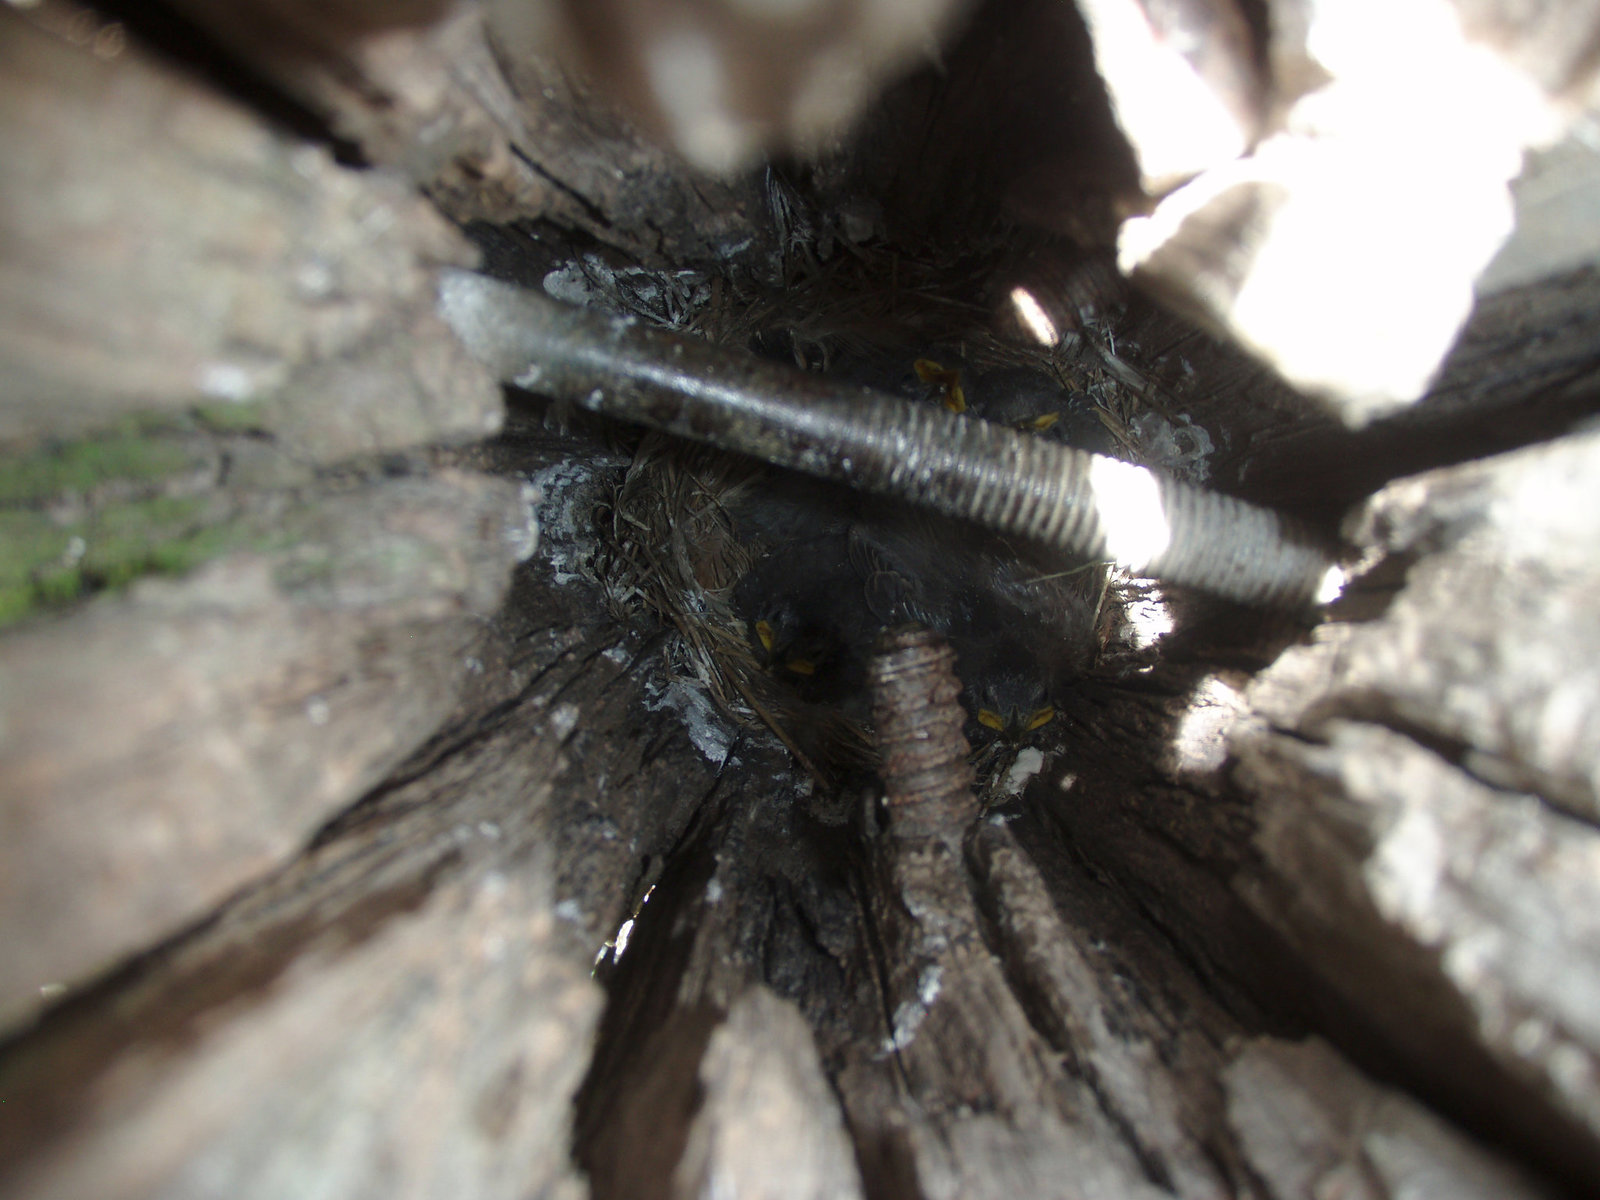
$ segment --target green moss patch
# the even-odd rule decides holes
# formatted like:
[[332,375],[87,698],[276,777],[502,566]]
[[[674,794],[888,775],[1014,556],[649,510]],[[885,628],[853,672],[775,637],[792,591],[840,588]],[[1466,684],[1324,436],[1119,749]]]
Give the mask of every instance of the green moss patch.
[[121,587],[144,574],[179,574],[237,544],[244,534],[225,521],[230,509],[216,498],[169,495],[170,481],[192,471],[204,461],[204,450],[195,447],[192,421],[159,415],[131,418],[96,436],[0,455],[0,625],[10,624],[39,610],[65,603],[95,591]]
[[98,486],[115,481],[153,482],[179,473],[194,466],[194,456],[183,444],[160,431],[131,424],[100,437],[54,445],[23,455],[0,456],[0,506],[39,504],[64,494],[86,494]]
[[224,402],[199,406],[194,411],[195,418],[201,427],[211,432],[221,434],[244,434],[261,432],[270,428],[271,424],[266,405],[258,400],[240,403]]
[[27,509],[0,510],[0,627],[95,591],[120,588],[147,574],[180,574],[229,550],[263,541],[258,531],[241,521],[217,523],[204,501],[194,498],[159,497],[104,509],[76,522],[61,523],[42,512]]

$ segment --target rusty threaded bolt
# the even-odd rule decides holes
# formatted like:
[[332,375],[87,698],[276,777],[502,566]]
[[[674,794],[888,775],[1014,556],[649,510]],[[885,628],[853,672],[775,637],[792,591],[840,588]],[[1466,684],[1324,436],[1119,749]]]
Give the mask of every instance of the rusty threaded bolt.
[[609,415],[915,504],[1084,558],[1112,558],[1132,571],[1200,588],[1247,603],[1295,608],[1327,599],[1340,578],[1328,549],[1298,523],[1275,512],[1195,488],[1134,465],[863,388],[842,388],[831,381],[614,316],[564,305],[537,293],[460,270],[441,273],[440,312],[475,356],[503,380]]
[[889,833],[896,838],[934,838],[957,843],[977,813],[968,758],[970,749],[962,730],[967,715],[957,700],[962,686],[954,671],[955,654],[941,636],[921,627],[907,626],[885,631],[880,637],[869,669],[876,737],[881,759],[880,769],[889,804]]

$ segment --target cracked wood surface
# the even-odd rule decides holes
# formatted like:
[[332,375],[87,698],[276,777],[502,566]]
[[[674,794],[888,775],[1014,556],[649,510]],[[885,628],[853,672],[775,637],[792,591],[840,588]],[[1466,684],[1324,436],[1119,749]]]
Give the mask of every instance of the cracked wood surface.
[[71,34],[76,6],[48,3],[0,15],[0,150],[9,166],[0,185],[0,359],[8,379],[8,402],[0,412],[0,441],[29,443],[113,424],[121,416],[210,405],[258,407],[254,418],[315,463],[430,441],[472,440],[498,428],[498,391],[433,316],[434,267],[472,263],[471,247],[393,173],[355,172],[338,166],[325,148],[288,135],[133,42],[118,41],[115,55],[99,55]]
[[716,774],[665,709],[656,726],[638,719],[638,675],[658,668],[659,649],[596,617],[595,595],[553,587],[526,568],[516,586],[519,602],[484,632],[477,650],[485,688],[406,765],[317,836],[303,852],[220,907],[208,921],[59,1006],[5,1052],[0,1074],[9,1119],[0,1129],[8,1195],[211,1195],[224,1179],[231,1194],[268,1196],[328,1186],[335,1195],[452,1194],[523,1196],[542,1179],[560,1195],[581,1194],[564,1153],[568,1098],[588,1065],[588,1036],[602,999],[587,977],[597,949],[626,915],[647,861],[662,857]]
[[1258,798],[1260,865],[1240,874],[1239,892],[1342,992],[1429,1062],[1448,1061],[1452,1042],[1492,1062],[1493,1089],[1474,1099],[1487,1116],[1510,1126],[1533,1122],[1590,1156],[1600,1121],[1600,1026],[1600,939],[1594,917],[1600,894],[1596,798],[1600,772],[1595,636],[1600,580],[1594,557],[1600,438],[1586,433],[1394,483],[1353,518],[1356,534],[1405,565],[1380,615],[1328,625],[1258,678],[1249,692],[1258,719],[1235,736],[1243,785]]
[[[710,758],[670,705],[671,638],[618,622],[582,577],[581,525],[615,451],[519,417],[500,441],[437,461],[376,464],[360,455],[459,439],[499,421],[496,390],[464,368],[431,313],[432,264],[464,260],[463,244],[389,175],[350,172],[133,48],[108,64],[10,16],[7,129],[25,178],[54,186],[87,153],[135,214],[171,189],[212,194],[218,211],[163,215],[142,265],[67,245],[57,315],[73,338],[127,357],[54,356],[26,337],[1,344],[37,392],[3,436],[70,434],[144,403],[184,410],[205,396],[193,368],[242,342],[269,353],[254,455],[293,459],[244,473],[266,512],[305,498],[320,516],[288,552],[235,554],[188,578],[97,600],[0,637],[0,705],[7,886],[28,895],[3,921],[14,1018],[0,1052],[0,1190],[19,1196],[720,1196],[1517,1196],[1592,1190],[1600,1177],[1596,941],[1595,437],[1589,434],[1391,485],[1351,533],[1388,557],[1331,622],[1311,632],[1186,600],[1157,670],[1091,686],[1062,706],[1073,730],[1060,760],[953,853],[909,854],[878,836],[871,806],[846,825],[765,740],[730,730]],[[430,27],[436,6],[339,6],[352,23],[285,49],[262,32],[316,20],[291,3],[222,6],[184,6],[363,151],[461,216],[548,215],[648,260],[702,258],[744,227],[735,193],[699,193],[624,130],[578,120],[564,95],[514,111],[471,8]],[[1583,280],[1552,310],[1577,314],[1528,378],[1558,368],[1561,405],[1587,387]],[[16,133],[36,88],[61,88],[59,159]],[[510,575],[527,515],[513,480],[539,489],[543,552]],[[82,211],[38,202],[48,189],[2,197],[45,234]],[[173,300],[151,262],[200,273],[207,289]],[[158,308],[182,345],[144,336]],[[58,286],[34,265],[17,289]],[[631,917],[627,952],[604,949]]]

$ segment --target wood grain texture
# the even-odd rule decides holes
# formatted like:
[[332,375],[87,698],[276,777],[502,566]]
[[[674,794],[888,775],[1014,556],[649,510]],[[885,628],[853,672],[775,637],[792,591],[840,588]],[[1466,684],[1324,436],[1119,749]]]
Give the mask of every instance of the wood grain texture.
[[[428,441],[480,437],[498,425],[497,389],[443,332],[433,315],[433,266],[472,263],[467,244],[393,175],[353,172],[336,166],[325,149],[291,138],[124,39],[107,59],[51,31],[58,5],[45,5],[33,20],[8,10],[1,44],[0,149],[9,165],[0,188],[0,354],[9,382],[0,441],[29,442],[110,424],[127,413],[255,402],[309,456],[323,460]],[[341,408],[355,375],[370,392],[397,393],[393,404],[354,403],[323,428],[306,415]]]
[[669,708],[641,718],[641,688],[662,675],[661,645],[600,619],[594,592],[553,583],[543,558],[517,576],[513,608],[482,621],[456,705],[431,739],[296,855],[252,880],[201,924],[69,999],[0,1052],[0,1092],[15,1119],[0,1125],[1,1186],[14,1195],[203,1195],[223,1184],[263,1196],[326,1185],[339,1195],[447,1194],[519,1195],[546,1185],[554,1196],[582,1196],[566,1152],[570,1094],[584,1073],[601,998],[588,977],[594,960],[710,788],[716,773]]
[[[1407,569],[1379,617],[1324,626],[1315,641],[1286,655],[1253,683],[1250,702],[1262,721],[1236,737],[1243,785],[1257,797],[1263,869],[1242,873],[1239,886],[1263,917],[1290,936],[1333,985],[1371,1011],[1395,1036],[1433,1059],[1443,1054],[1437,1039],[1463,1038],[1480,1047],[1504,1076],[1548,1107],[1547,1124],[1597,1128],[1595,1012],[1600,989],[1594,922],[1596,693],[1592,653],[1597,583],[1592,558],[1596,437],[1582,435],[1398,482],[1378,494],[1353,521],[1362,536],[1397,556]],[[1486,1094],[1479,1102],[1499,1109],[1504,1101]]]
[[[126,43],[105,59],[39,21],[65,10],[50,1],[0,18],[0,141],[20,183],[0,183],[0,351],[19,386],[0,438],[65,445],[135,409],[186,411],[214,398],[194,373],[214,362],[262,370],[245,424],[168,431],[182,464],[143,489],[189,488],[264,534],[189,573],[38,615],[0,635],[1,1191],[10,1196],[889,1197],[1529,1197],[1592,1193],[1600,1176],[1597,654],[1600,440],[1587,433],[1389,483],[1420,469],[1549,436],[1593,399],[1593,273],[1489,297],[1431,402],[1441,419],[1336,437],[1292,396],[1194,329],[1154,315],[1114,348],[1156,409],[1175,397],[1216,435],[1219,478],[1330,514],[1389,481],[1345,529],[1374,567],[1324,620],[1303,623],[1166,592],[1171,633],[1060,697],[1051,759],[1020,799],[922,840],[887,835],[875,792],[825,795],[755,726],[727,721],[692,678],[676,636],[604,588],[595,532],[632,447],[626,436],[516,396],[499,437],[446,450],[500,422],[500,392],[467,366],[432,314],[433,267],[473,256],[416,189],[457,218],[547,220],[537,259],[526,227],[490,236],[496,270],[538,279],[589,237],[605,270],[695,266],[766,254],[758,190],[702,181],[543,63],[517,61],[474,6],[178,2],[214,59],[209,76]],[[111,512],[137,489],[121,479],[4,501],[46,521],[71,507]],[[959,140],[929,148],[953,182],[1027,148],[1021,133],[990,157]],[[982,79],[1019,10],[966,48],[952,79]],[[319,122],[320,147],[250,109],[248,88]],[[361,173],[336,164],[329,145],[380,165]],[[944,129],[991,129],[958,104]]]
[[41,986],[71,984],[201,917],[236,889],[286,861],[319,826],[395,769],[451,712],[481,638],[481,623],[499,608],[513,563],[520,501],[516,487],[480,478],[447,475],[381,483],[279,516],[278,533],[293,543],[278,551],[230,554],[182,581],[146,581],[127,596],[92,601],[87,609],[13,632],[0,645],[0,816],[5,826],[0,907],[11,930],[4,968],[4,1013],[12,1020],[37,1004]]

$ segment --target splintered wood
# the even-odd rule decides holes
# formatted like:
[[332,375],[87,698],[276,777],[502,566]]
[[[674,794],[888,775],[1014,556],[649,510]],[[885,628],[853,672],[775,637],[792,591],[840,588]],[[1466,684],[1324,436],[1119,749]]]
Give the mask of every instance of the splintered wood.
[[[1600,1190],[1600,433],[1571,430],[1600,392],[1600,276],[1538,277],[1594,246],[1525,229],[1438,383],[1405,419],[1350,429],[1424,389],[1510,219],[1506,188],[1524,149],[1575,129],[1594,88],[1590,6],[994,0],[815,161],[714,178],[703,171],[778,144],[815,146],[963,6],[941,0],[814,3],[180,0],[113,19],[63,0],[0,6],[0,1183],[17,1200],[438,1196],[615,1200],[1527,1198]],[[879,664],[880,790],[854,758],[830,791],[718,692],[693,593],[616,533],[625,526],[725,586],[714,524],[629,521],[659,446],[491,381],[436,315],[441,269],[477,265],[500,278],[724,342],[754,341],[783,304],[813,303],[759,349],[811,365],[879,335],[944,368],[944,400],[985,355],[1025,353],[1076,394],[1056,407],[1131,455],[1148,423],[1181,469],[1247,499],[1345,523],[1355,583],[1314,625],[1154,586],[1137,590],[1138,646],[1074,676],[1043,718],[1062,732],[1019,797],[979,807],[949,651],[902,629]],[[1118,225],[1125,266],[1334,404],[1336,417],[1110,276]],[[1595,173],[1561,153],[1522,185],[1527,213],[1588,213],[1538,196]],[[1023,330],[1018,290],[1048,314]]]

